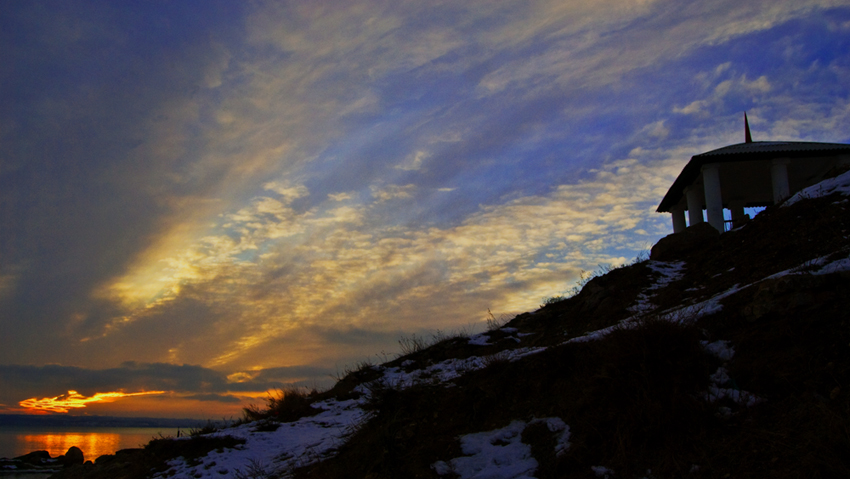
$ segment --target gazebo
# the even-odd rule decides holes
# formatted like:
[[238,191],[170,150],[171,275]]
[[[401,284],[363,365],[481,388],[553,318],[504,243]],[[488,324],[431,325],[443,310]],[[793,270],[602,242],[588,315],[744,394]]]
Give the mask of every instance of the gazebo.
[[[731,227],[737,227],[749,218],[744,213],[744,207],[763,207],[779,203],[793,194],[822,180],[827,172],[837,167],[850,165],[850,144],[805,142],[753,142],[745,113],[745,142],[728,146],[693,156],[676,179],[657,208],[657,212],[671,213],[674,233],[678,233],[686,228],[685,211],[688,212],[688,227],[704,222],[703,213],[705,209],[708,223],[722,233],[726,230],[727,223],[731,223]],[[731,211],[731,222],[724,219],[724,208]]]

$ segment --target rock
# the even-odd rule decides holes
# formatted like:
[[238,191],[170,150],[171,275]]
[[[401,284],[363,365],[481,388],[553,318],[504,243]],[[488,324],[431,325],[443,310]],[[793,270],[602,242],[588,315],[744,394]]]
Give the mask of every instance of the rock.
[[66,467],[68,467],[77,464],[84,465],[85,459],[82,450],[75,446],[71,446],[65,454],[65,455],[60,457],[61,459],[61,463]]
[[12,459],[4,458],[0,458],[0,477],[5,477],[3,472],[12,472],[18,474],[25,474],[36,473],[40,474],[56,472],[59,465],[61,465],[58,458],[51,458],[49,452],[43,451],[35,451]]
[[14,458],[14,460],[22,462],[28,464],[36,465],[40,465],[51,458],[49,452],[44,450],[40,451],[36,451]]
[[720,233],[707,222],[705,222],[689,227],[678,233],[671,234],[661,239],[651,248],[650,259],[656,261],[670,261],[680,258],[683,254],[701,247],[703,247],[715,242],[719,239]]

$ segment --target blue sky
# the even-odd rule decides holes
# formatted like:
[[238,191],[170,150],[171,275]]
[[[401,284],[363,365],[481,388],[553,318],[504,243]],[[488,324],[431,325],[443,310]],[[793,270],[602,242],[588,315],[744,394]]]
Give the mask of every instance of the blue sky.
[[534,310],[544,298],[570,289],[582,270],[628,261],[671,231],[669,218],[653,211],[690,156],[743,140],[742,115],[747,111],[755,140],[850,141],[850,1],[555,1],[180,2],[32,1],[6,5],[0,19],[0,272],[0,410],[15,411],[21,399],[81,392],[167,390],[166,396],[126,399],[93,411],[132,414],[139,411],[214,416],[282,384],[325,382],[329,374],[382,351],[394,353],[400,336],[481,325],[489,309],[498,315]]

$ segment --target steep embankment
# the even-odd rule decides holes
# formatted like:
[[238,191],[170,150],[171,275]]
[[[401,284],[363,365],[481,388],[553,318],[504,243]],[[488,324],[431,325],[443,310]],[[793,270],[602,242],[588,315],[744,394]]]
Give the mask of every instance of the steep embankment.
[[[258,421],[213,433],[210,437],[232,435],[246,444],[147,467],[156,477],[296,477],[300,478],[497,477],[850,477],[850,313],[850,217],[842,186],[850,183],[849,173],[782,207],[769,208],[744,227],[720,236],[700,226],[659,242],[649,260],[616,269],[589,281],[576,296],[518,316],[507,324],[477,336],[446,338],[427,348],[417,341],[407,342],[411,353],[381,365],[365,364],[342,379],[331,391],[304,396],[293,393],[250,416]],[[102,477],[104,468],[79,466],[58,477]]]

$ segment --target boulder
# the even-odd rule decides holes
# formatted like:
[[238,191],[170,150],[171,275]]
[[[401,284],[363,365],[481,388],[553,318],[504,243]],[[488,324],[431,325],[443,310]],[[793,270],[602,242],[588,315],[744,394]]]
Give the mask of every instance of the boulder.
[[720,233],[706,221],[687,228],[681,232],[668,235],[660,240],[651,248],[650,259],[656,261],[669,261],[677,259],[691,251],[708,245],[715,242],[719,239]]
[[75,446],[71,446],[66,453],[62,456],[60,456],[60,462],[66,467],[78,464],[82,465],[85,461],[84,455],[81,449]]

